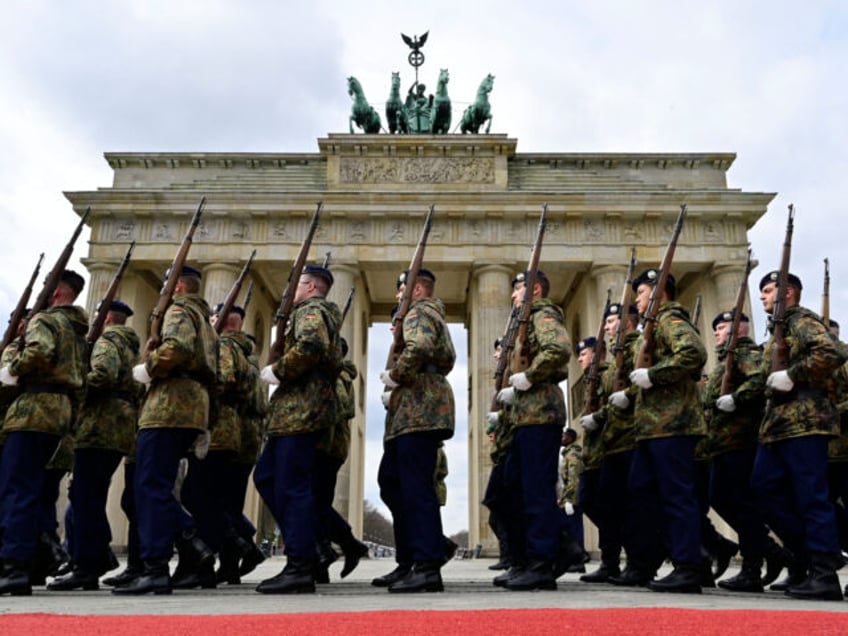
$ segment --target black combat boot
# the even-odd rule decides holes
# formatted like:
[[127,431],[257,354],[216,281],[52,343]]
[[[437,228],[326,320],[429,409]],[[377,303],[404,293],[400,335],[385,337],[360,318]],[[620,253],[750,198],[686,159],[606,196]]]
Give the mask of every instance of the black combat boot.
[[587,573],[580,577],[580,581],[588,583],[603,583],[608,582],[610,578],[620,576],[621,572],[619,562],[609,559],[603,561],[596,571]]
[[432,562],[416,562],[406,576],[388,586],[388,591],[392,593],[440,592],[444,590],[440,570],[442,564],[441,560]]
[[239,571],[239,566],[240,554],[234,537],[229,537],[224,540],[219,555],[219,566],[215,573],[215,578],[218,583],[226,583],[232,585],[237,585],[241,583]]
[[726,571],[729,566],[731,559],[735,556],[738,551],[738,544],[725,537],[721,537],[721,539],[717,545],[712,555],[713,559],[713,569],[712,574],[714,579],[719,579]]
[[239,551],[241,560],[238,573],[243,576],[251,572],[261,563],[265,560],[266,556],[262,551],[253,541],[249,541],[241,537],[236,537],[235,541]]
[[61,577],[57,577],[46,586],[47,589],[53,591],[68,591],[80,589],[86,591],[93,591],[99,589],[99,576],[94,571],[88,570],[78,565],[74,565],[71,572]]
[[732,591],[760,593],[764,591],[764,586],[761,577],[762,559],[744,559],[739,574],[717,582],[719,587]]
[[509,590],[516,591],[543,590],[555,590],[557,587],[554,569],[554,564],[549,560],[531,560],[523,569],[505,581],[503,587]]
[[358,565],[361,559],[368,556],[369,550],[367,545],[359,541],[351,534],[340,546],[344,555],[344,564],[340,575],[342,579],[350,574]]
[[494,577],[492,582],[495,587],[505,587],[506,582],[511,578],[515,577],[523,571],[526,565],[521,561],[514,561],[508,569],[500,574]]
[[444,547],[444,555],[442,561],[442,565],[446,564],[453,559],[458,549],[458,545],[452,540],[446,537],[443,537]]
[[831,554],[814,551],[811,555],[811,562],[808,577],[798,585],[790,585],[785,594],[793,598],[812,600],[839,601],[843,600],[843,592],[836,572],[843,564],[840,553]]
[[553,571],[554,579],[559,578],[571,568],[578,565],[583,566],[590,560],[590,557],[583,547],[574,540],[567,531],[563,530],[560,536],[560,541],[558,553],[553,563]]
[[257,586],[256,591],[261,593],[274,594],[315,593],[314,569],[316,560],[314,558],[288,557],[285,568],[278,575],[263,581]]
[[[171,579],[172,587],[179,589],[189,589],[203,585],[205,587],[215,587],[214,565],[215,555],[197,535],[195,529],[184,530],[176,539],[175,544],[178,555],[178,563]],[[209,575],[210,569],[212,573],[210,581]]]
[[318,558],[316,562],[315,570],[314,574],[315,582],[321,584],[326,584],[330,582],[328,567],[339,558],[339,554],[334,549],[329,541],[324,540],[319,542],[316,547],[317,547]]
[[172,594],[172,590],[167,559],[158,559],[154,560],[144,561],[144,565],[142,573],[136,578],[124,585],[113,589],[112,593],[118,595],[141,595],[151,593],[158,595]]
[[121,572],[113,576],[102,579],[102,584],[112,587],[119,587],[129,583],[143,573],[143,563],[136,557],[128,559],[126,568]]
[[781,546],[768,536],[767,543],[764,557],[765,561],[766,570],[762,577],[762,582],[764,587],[769,585],[776,580],[787,563],[787,556]]
[[620,575],[609,577],[608,582],[614,585],[625,587],[643,587],[647,585],[651,582],[655,575],[656,570],[633,562],[629,561]]
[[805,559],[794,555],[787,551],[784,551],[786,558],[787,577],[771,585],[769,589],[776,591],[786,591],[789,587],[799,585],[806,580],[809,566],[809,562]]
[[703,576],[703,567],[699,564],[676,564],[672,572],[663,578],[652,581],[647,584],[648,589],[658,592],[687,593],[695,593],[700,594],[702,591],[701,583]]
[[412,564],[404,562],[405,563],[399,563],[395,569],[385,575],[372,579],[371,585],[378,587],[386,587],[405,577],[412,569]]
[[209,589],[213,589],[217,587],[217,580],[214,568],[214,561],[205,560],[195,567],[190,569],[187,568],[180,572],[175,571],[171,581],[171,586],[175,589],[192,589],[196,588]]
[[511,565],[510,560],[501,557],[497,562],[487,567],[490,570],[496,571],[501,570],[508,570]]
[[32,592],[29,569],[26,563],[13,561],[7,561],[0,569],[0,595],[7,594],[14,596],[30,596]]

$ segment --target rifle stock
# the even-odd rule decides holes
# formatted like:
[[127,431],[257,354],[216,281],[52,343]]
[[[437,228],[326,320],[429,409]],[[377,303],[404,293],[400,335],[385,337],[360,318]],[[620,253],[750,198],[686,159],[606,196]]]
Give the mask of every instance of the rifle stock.
[[422,263],[427,240],[431,229],[435,205],[431,205],[427,214],[420,238],[405,278],[404,289],[398,304],[398,310],[392,320],[393,330],[393,340],[389,351],[385,369],[391,369],[400,355],[404,346],[402,327],[403,320],[408,312],[412,299],[412,295]]
[[341,324],[343,324],[346,317],[352,305],[354,299],[356,286],[352,286],[350,290],[343,309],[342,313]]
[[200,220],[207,197],[202,196],[185,235],[170,267],[167,272],[167,276],[161,288],[159,297],[150,317],[149,336],[142,358],[142,362],[146,361],[149,353],[158,347],[161,342],[161,332],[165,313],[171,302],[183,268],[187,259],[188,253],[193,241],[193,237]]
[[600,406],[598,392],[598,387],[600,380],[600,367],[601,363],[605,357],[606,351],[604,336],[604,326],[605,320],[604,315],[610,307],[612,289],[608,287],[606,298],[591,362],[586,375],[586,402],[583,413],[585,415],[593,413],[599,410]]
[[822,299],[822,305],[821,316],[825,326],[830,327],[830,308],[829,293],[830,285],[829,262],[828,258],[824,258],[824,279]]
[[123,259],[119,265],[110,283],[104,296],[98,304],[95,315],[87,335],[87,340],[89,347],[93,346],[102,333],[110,307],[116,296],[119,285],[128,266],[135,246],[135,241],[132,241]]
[[254,288],[254,284],[251,280],[248,285],[247,291],[245,295],[245,299],[242,306],[245,312],[246,313],[251,302]]
[[217,334],[221,334],[239,294],[244,281],[248,274],[257,251],[254,249],[233,285],[223,303],[218,315],[214,328]]
[[306,235],[302,243],[297,257],[290,272],[287,284],[275,316],[275,338],[271,345],[268,364],[273,364],[284,354],[285,340],[285,330],[292,310],[296,289],[306,261],[311,244],[317,229],[323,203],[319,201]]
[[729,333],[725,342],[725,351],[724,368],[720,391],[720,395],[728,395],[731,391],[731,384],[735,353],[738,342],[737,332],[740,324],[742,311],[746,296],[749,276],[752,269],[752,253],[749,247],[744,272],[737,295],[734,311]]
[[788,367],[789,347],[785,337],[785,326],[784,321],[786,306],[785,297],[787,290],[792,238],[794,230],[794,207],[791,203],[788,207],[788,217],[781,261],[778,277],[775,300],[772,313],[773,327],[773,351],[771,368],[772,372],[784,370]]
[[39,272],[45,253],[41,253],[29,281],[16,306],[10,315],[9,323],[3,337],[0,353],[14,340],[18,331],[19,322],[26,317],[26,307],[32,293],[34,284]]
[[643,316],[643,340],[635,361],[635,368],[650,368],[653,364],[653,356],[656,345],[654,334],[655,322],[660,306],[659,298],[664,292],[677,244],[687,212],[687,206],[683,203],[661,264],[658,279],[652,290],[646,311]]
[[631,255],[624,287],[621,295],[619,320],[614,337],[613,352],[615,358],[616,370],[613,382],[613,392],[625,390],[628,385],[628,378],[626,370],[624,341],[625,333],[625,324],[629,317],[629,296],[635,273],[636,261],[636,248],[631,246]]
[[509,362],[514,345],[516,335],[518,311],[514,306],[510,312],[503,335],[501,338],[501,349],[498,357],[498,361],[494,375],[494,394],[492,399],[490,411],[497,411],[499,408],[497,400],[497,396],[500,391],[507,383],[509,368]]
[[529,351],[529,344],[527,336],[535,286],[546,224],[547,210],[547,202],[543,207],[532,252],[525,275],[523,299],[518,312],[517,321],[517,329],[514,344],[511,359],[510,369],[512,373],[519,373],[525,371],[530,366]]

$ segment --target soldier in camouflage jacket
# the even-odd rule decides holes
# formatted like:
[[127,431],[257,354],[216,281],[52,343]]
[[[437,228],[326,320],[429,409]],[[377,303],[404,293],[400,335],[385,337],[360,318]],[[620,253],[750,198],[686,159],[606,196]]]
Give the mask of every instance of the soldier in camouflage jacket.
[[759,432],[760,445],[757,452],[752,483],[769,525],[793,555],[795,567],[791,569],[787,595],[804,599],[841,600],[843,595],[835,570],[842,566],[834,507],[828,497],[827,474],[828,442],[840,432],[840,415],[832,400],[834,373],[848,358],[845,346],[833,337],[818,315],[800,306],[802,285],[797,276],[789,274],[786,290],[778,290],[778,272],[770,272],[760,280],[760,298],[766,313],[773,314],[778,292],[785,307],[783,328],[789,351],[786,369],[772,370],[775,343],[773,338],[766,344],[761,372],[766,385],[767,404]]
[[4,527],[3,541],[0,552],[3,568],[0,572],[0,594],[30,594],[30,566],[42,528],[43,521],[39,501],[45,479],[45,467],[56,449],[62,435],[70,430],[75,397],[84,387],[87,355],[85,337],[89,326],[85,310],[72,304],[83,288],[84,278],[71,270],[65,270],[48,302],[49,308],[36,314],[29,320],[20,350],[7,366],[0,367],[0,383],[21,386],[22,392],[8,408],[4,425],[6,440],[0,465],[0,498]]

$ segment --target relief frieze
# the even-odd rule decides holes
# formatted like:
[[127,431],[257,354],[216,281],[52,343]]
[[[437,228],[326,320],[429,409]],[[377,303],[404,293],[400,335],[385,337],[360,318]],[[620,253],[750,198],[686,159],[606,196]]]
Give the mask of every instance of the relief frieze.
[[495,163],[493,158],[452,158],[448,157],[416,158],[346,158],[340,160],[340,183],[347,183],[469,183],[495,183]]

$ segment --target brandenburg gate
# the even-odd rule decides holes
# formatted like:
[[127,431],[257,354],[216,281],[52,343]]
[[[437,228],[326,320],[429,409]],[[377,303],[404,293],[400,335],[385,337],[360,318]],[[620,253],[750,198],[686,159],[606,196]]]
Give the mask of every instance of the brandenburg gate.
[[[673,262],[683,306],[693,306],[697,294],[702,296],[701,332],[708,335],[711,316],[733,304],[745,265],[748,232],[775,195],[728,188],[727,173],[736,156],[730,153],[517,153],[517,140],[502,134],[439,135],[331,134],[318,140],[318,153],[108,153],[104,156],[114,171],[112,185],[91,191],[65,193],[78,215],[90,206],[91,241],[84,263],[89,271],[88,310],[94,310],[130,241],[136,241],[135,253],[119,294],[137,311],[131,325],[145,338],[148,316],[158,296],[162,274],[171,261],[202,194],[208,199],[188,260],[203,271],[203,295],[212,305],[223,299],[253,248],[258,251],[250,275],[255,287],[244,329],[257,337],[261,361],[267,357],[273,317],[292,264],[318,201],[324,202],[320,226],[312,245],[311,262],[320,262],[328,251],[336,281],[330,297],[342,306],[352,286],[357,290],[343,332],[360,373],[351,454],[339,477],[336,506],[359,534],[362,526],[366,391],[382,391],[366,376],[369,325],[387,320],[394,301],[396,275],[407,267],[430,204],[436,208],[424,262],[438,277],[437,294],[446,304],[449,321],[462,323],[468,331],[468,412],[456,416],[468,419],[469,545],[481,543],[488,554],[497,550],[481,501],[491,465],[484,421],[493,393],[492,342],[501,335],[509,313],[512,276],[525,268],[543,204],[548,204],[548,221],[540,265],[552,282],[552,297],[564,310],[572,340],[596,333],[608,287],[617,299],[624,284],[631,245],[635,246],[640,268],[658,264],[682,203],[688,204],[688,215]],[[110,514],[118,545],[126,524],[117,504],[122,486],[120,470],[113,481]],[[257,519],[261,503],[253,491],[247,501],[248,514]],[[570,377],[581,375],[575,364]]]

